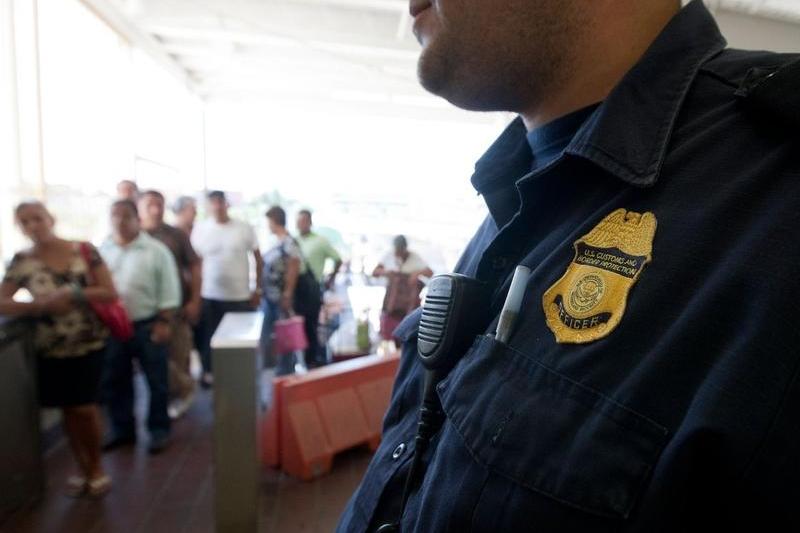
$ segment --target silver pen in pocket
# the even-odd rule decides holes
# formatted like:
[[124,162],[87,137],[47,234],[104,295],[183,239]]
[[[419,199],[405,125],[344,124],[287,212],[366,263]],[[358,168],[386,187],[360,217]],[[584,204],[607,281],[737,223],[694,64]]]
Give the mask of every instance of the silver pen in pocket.
[[500,342],[505,343],[509,340],[515,323],[519,313],[527,284],[531,274],[531,269],[522,265],[518,265],[515,270],[508,293],[505,300],[498,323],[495,339]]

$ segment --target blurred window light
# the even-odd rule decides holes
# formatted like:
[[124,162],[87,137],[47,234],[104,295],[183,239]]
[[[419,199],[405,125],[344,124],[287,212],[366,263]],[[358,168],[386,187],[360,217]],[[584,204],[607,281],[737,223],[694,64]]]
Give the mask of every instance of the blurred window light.
[[[37,149],[41,148],[46,199],[57,219],[60,236],[99,242],[108,234],[108,206],[120,179],[135,179],[141,189],[158,188],[170,199],[186,194],[198,197],[205,187],[231,191],[235,214],[256,225],[262,243],[269,242],[262,209],[277,197],[288,209],[292,221],[297,208],[312,208],[317,225],[337,231],[351,259],[366,269],[389,249],[391,236],[403,232],[438,271],[450,269],[487,209],[468,183],[474,161],[508,121],[458,112],[445,102],[426,95],[413,80],[414,51],[325,40],[240,32],[155,23],[141,31],[161,32],[159,44],[182,64],[193,87],[124,39],[78,0],[39,0],[35,19],[0,9],[2,27],[16,29],[16,35],[2,34],[0,64],[3,73],[18,72],[18,83],[3,81],[0,92],[0,141],[20,147],[0,153],[1,170],[12,179],[0,178],[0,254],[5,262],[26,243],[12,221],[11,208],[19,199],[37,195]],[[41,81],[41,144],[36,124],[37,93],[33,85],[38,75]],[[135,10],[123,11],[133,20],[147,11],[149,2],[137,2]],[[397,2],[386,2],[386,12],[402,13]],[[374,60],[364,64],[343,59],[356,55]],[[320,85],[315,77],[323,73],[332,86]],[[299,49],[298,55],[285,56],[286,45]],[[21,113],[18,132],[14,130],[13,113]],[[34,74],[36,47],[38,43],[39,71]]]

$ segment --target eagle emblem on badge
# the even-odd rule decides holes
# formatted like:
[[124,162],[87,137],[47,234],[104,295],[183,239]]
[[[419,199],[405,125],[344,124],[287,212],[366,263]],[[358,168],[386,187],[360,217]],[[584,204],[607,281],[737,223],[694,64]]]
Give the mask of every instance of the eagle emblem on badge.
[[588,233],[574,243],[575,255],[563,276],[544,293],[542,301],[548,327],[552,330],[558,343],[587,343],[608,335],[619,323],[625,311],[628,293],[652,258],[652,245],[657,225],[656,216],[652,212],[638,213],[618,208],[608,215]]

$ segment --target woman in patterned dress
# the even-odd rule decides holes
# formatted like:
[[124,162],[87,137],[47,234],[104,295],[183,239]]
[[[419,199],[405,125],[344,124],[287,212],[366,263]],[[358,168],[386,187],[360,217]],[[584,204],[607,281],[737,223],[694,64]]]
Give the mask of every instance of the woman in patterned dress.
[[[35,323],[34,344],[38,353],[38,385],[40,405],[61,408],[65,432],[81,473],[67,480],[67,493],[74,496],[82,495],[99,496],[110,490],[111,481],[101,466],[101,421],[97,403],[104,352],[108,331],[88,305],[88,301],[111,302],[117,297],[109,271],[93,246],[89,245],[87,261],[79,243],[62,239],[54,235],[54,219],[42,202],[22,202],[15,210],[15,218],[22,231],[32,242],[32,247],[16,254],[8,267],[0,287],[0,315],[30,318]],[[33,299],[29,302],[16,301],[13,297],[19,289],[27,289]],[[91,287],[86,278],[93,280]]]

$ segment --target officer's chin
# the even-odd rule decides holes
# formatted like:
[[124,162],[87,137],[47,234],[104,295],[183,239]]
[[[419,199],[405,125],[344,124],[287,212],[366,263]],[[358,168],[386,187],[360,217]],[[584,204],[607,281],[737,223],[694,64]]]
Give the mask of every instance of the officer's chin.
[[417,67],[419,81],[423,88],[429,92],[446,100],[455,106],[468,111],[489,112],[514,110],[515,106],[509,101],[508,95],[513,93],[512,87],[507,89],[497,86],[502,84],[489,85],[485,82],[493,78],[475,65],[471,70],[469,65],[461,65],[457,68],[456,62],[442,46],[435,46],[440,43],[430,43],[428,47],[424,48],[420,56]]
[[485,112],[507,111],[514,108],[502,104],[498,99],[489,97],[492,92],[488,87],[478,86],[467,86],[463,83],[459,83],[446,78],[442,79],[426,77],[421,72],[419,76],[421,85],[429,92],[446,100],[454,106],[468,111]]

